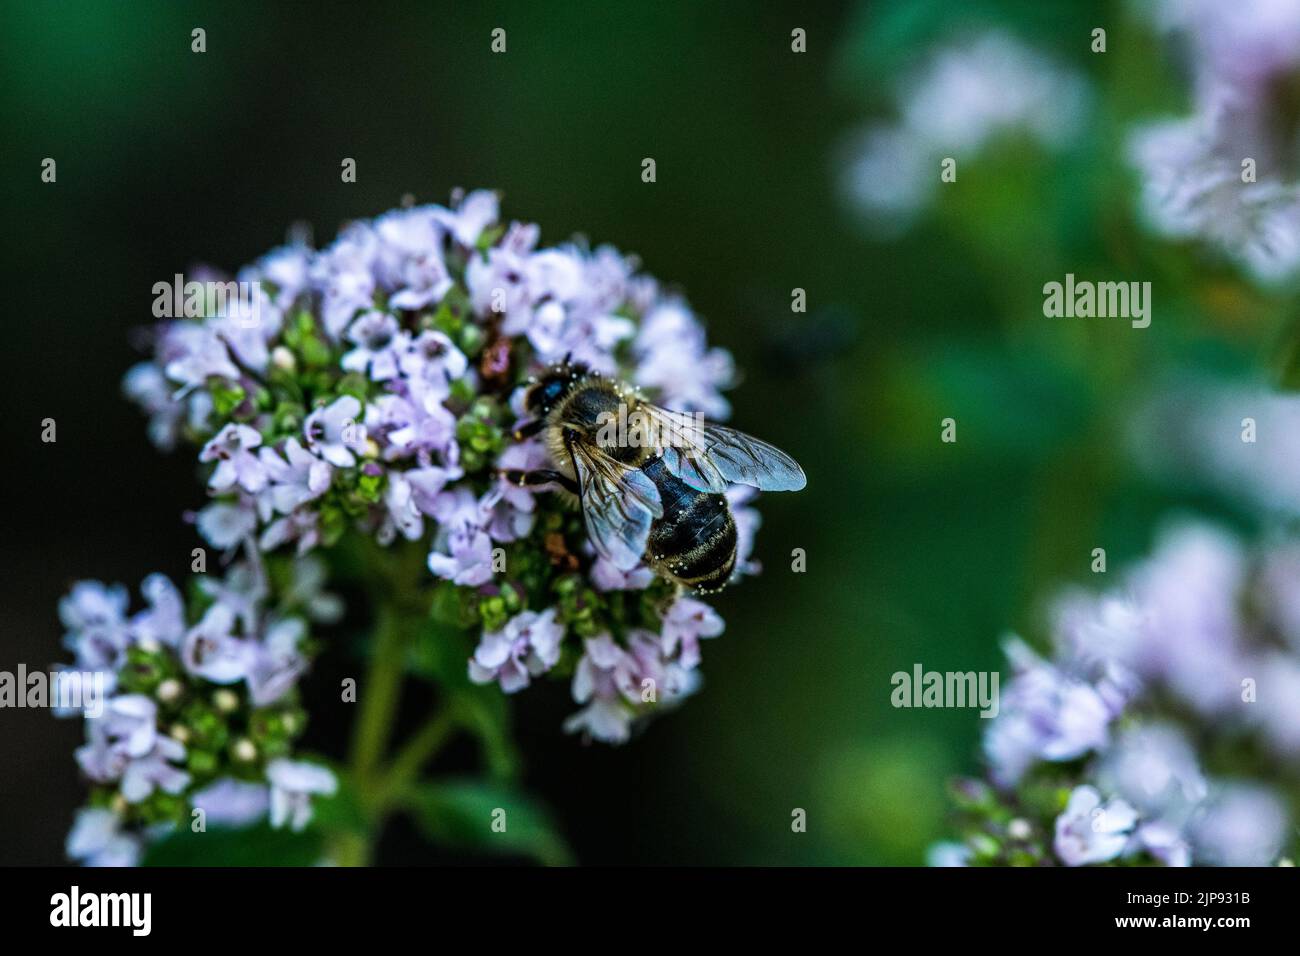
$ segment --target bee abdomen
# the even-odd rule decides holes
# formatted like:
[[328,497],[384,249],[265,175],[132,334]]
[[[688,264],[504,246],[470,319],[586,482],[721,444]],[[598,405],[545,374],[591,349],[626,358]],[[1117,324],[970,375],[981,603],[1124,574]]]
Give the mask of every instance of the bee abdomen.
[[658,486],[665,514],[651,526],[648,544],[649,557],[662,573],[688,587],[703,591],[720,590],[728,581],[735,567],[737,538],[735,524],[724,496],[693,489],[673,476],[656,460],[644,468]]

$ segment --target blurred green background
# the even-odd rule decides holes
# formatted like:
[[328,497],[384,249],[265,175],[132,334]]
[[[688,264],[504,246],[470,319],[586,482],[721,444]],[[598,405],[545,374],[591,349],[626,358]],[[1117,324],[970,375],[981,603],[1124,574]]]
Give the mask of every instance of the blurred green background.
[[[994,670],[1003,666],[997,640],[1010,627],[1033,632],[1037,599],[1058,582],[1086,578],[1091,548],[1104,542],[1113,566],[1145,549],[1157,517],[1179,503],[1235,517],[1225,504],[1154,485],[1128,467],[1119,436],[1140,385],[1164,368],[1194,366],[1247,377],[1280,327],[1288,299],[1252,295],[1231,277],[1164,250],[1132,228],[1133,186],[1118,157],[1125,121],[1183,105],[1177,76],[1119,3],[1021,3],[761,4],[730,2],[447,4],[5,3],[0,8],[0,109],[9,296],[3,402],[12,489],[4,510],[0,668],[59,660],[56,600],[75,578],[135,581],[154,569],[181,576],[197,540],[179,516],[202,500],[188,455],[161,456],[146,443],[143,422],[118,394],[132,329],[148,321],[152,283],[201,261],[232,270],[282,241],[291,222],[308,221],[321,245],[349,218],[374,216],[402,200],[443,201],[455,186],[502,189],[505,215],[540,223],[544,243],[579,234],[639,255],[647,271],[681,289],[743,371],[732,421],[794,453],[810,476],[805,493],[767,498],[757,552],[766,573],[716,598],[728,632],[705,646],[704,691],[621,750],[583,746],[558,728],[571,706],[565,686],[544,683],[516,699],[515,723],[529,787],[552,806],[581,863],[918,864],[945,827],[947,777],[974,770],[980,722],[973,711],[891,709],[890,674],[901,669]],[[886,109],[889,84],[902,66],[965,17],[1005,24],[1088,76],[1097,105],[1084,148],[1050,160],[1018,146],[963,169],[962,191],[904,239],[886,244],[866,238],[837,188],[836,156],[847,132]],[[0,863],[55,863],[81,790],[72,756],[81,728],[37,712],[0,713]],[[1106,278],[1155,280],[1158,311],[1151,330],[1050,322],[1041,316],[1042,282],[1090,269]],[[398,826],[382,843],[381,862],[428,860]],[[306,743],[325,751],[345,729],[317,722]],[[1090,56],[1088,29],[1109,26],[1113,54]],[[38,443],[40,419],[58,420],[58,445]],[[958,443],[939,443],[940,419],[958,419]],[[58,184],[40,184],[40,161],[57,158]],[[489,52],[490,31],[507,29],[508,54]],[[358,182],[340,183],[341,158],[357,159]],[[207,30],[207,53],[190,53],[192,28]],[[807,30],[808,53],[791,53],[790,31]],[[807,549],[808,573],[790,572],[794,547]],[[793,288],[807,290],[808,313],[790,312]],[[640,161],[655,158],[659,181],[642,184]],[[807,833],[791,832],[793,809],[808,811]]]

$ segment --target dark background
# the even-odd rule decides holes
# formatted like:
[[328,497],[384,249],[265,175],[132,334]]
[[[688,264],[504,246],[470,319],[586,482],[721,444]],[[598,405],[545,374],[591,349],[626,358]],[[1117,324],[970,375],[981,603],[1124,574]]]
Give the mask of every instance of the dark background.
[[[143,419],[120,395],[121,376],[136,359],[129,333],[150,320],[151,285],[202,261],[231,271],[284,240],[288,225],[305,220],[323,246],[348,218],[375,216],[409,195],[444,202],[453,187],[502,189],[504,215],[540,223],[545,244],[579,233],[639,255],[647,271],[681,288],[743,371],[732,421],[794,453],[810,475],[807,492],[767,498],[758,549],[766,574],[716,598],[728,632],[704,647],[704,691],[626,748],[585,747],[558,727],[573,706],[563,684],[540,684],[518,698],[515,723],[529,787],[551,805],[582,863],[920,863],[925,846],[943,833],[946,776],[970,768],[980,723],[971,711],[893,711],[888,676],[919,661],[932,670],[997,669],[997,638],[1044,579],[1086,572],[1087,549],[1054,536],[1046,573],[1030,575],[1047,500],[1034,489],[1033,429],[1004,444],[938,445],[939,419],[950,410],[917,393],[907,364],[931,344],[957,345],[998,334],[993,299],[954,243],[934,234],[889,248],[864,239],[836,195],[833,157],[845,131],[864,116],[884,79],[844,68],[845,46],[864,12],[834,3],[780,5],[727,2],[461,4],[13,3],[0,4],[0,94],[6,302],[3,420],[7,493],[0,514],[0,669],[63,660],[55,605],[72,581],[91,577],[135,586],[151,570],[183,578],[198,538],[180,516],[203,501],[190,453],[160,454],[147,443]],[[84,795],[72,755],[82,728],[40,712],[0,711],[0,863],[58,863],[71,814]],[[381,861],[428,860],[397,828],[382,845]],[[316,721],[308,743],[329,751],[346,728]],[[790,573],[791,548],[807,549],[809,573]],[[792,288],[807,289],[809,314],[790,313]],[[490,30],[507,29],[508,54],[489,52]],[[40,183],[40,161],[57,159],[58,184]],[[207,53],[190,53],[190,29],[207,29]],[[358,182],[340,183],[341,158],[357,159]],[[40,443],[40,420],[57,419],[57,444]],[[807,30],[808,53],[790,52],[791,28]],[[809,811],[808,833],[791,833],[791,810]],[[642,184],[640,161],[655,157],[659,181]],[[448,766],[469,765],[469,749],[451,751]],[[1044,398],[1025,424],[1054,413]]]

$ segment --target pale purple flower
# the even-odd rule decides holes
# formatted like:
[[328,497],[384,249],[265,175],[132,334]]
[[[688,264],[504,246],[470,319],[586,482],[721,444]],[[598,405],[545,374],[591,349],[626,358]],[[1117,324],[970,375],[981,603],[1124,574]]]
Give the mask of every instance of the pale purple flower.
[[301,607],[311,620],[327,624],[339,621],[344,613],[344,603],[339,596],[325,590],[328,569],[324,561],[315,555],[297,558],[293,563],[291,583],[284,594],[283,601],[286,606]]
[[1178,828],[1167,822],[1158,820],[1140,823],[1136,831],[1134,844],[1130,846],[1129,851],[1144,850],[1166,867],[1187,867],[1191,865],[1192,850],[1189,844]]
[[319,497],[329,488],[332,476],[331,465],[302,447],[296,438],[290,437],[284,444],[283,455],[270,448],[261,448],[259,460],[270,482],[259,500],[264,520],[272,511],[287,515],[301,505]]
[[185,747],[171,737],[159,736],[152,751],[140,758],[131,760],[124,770],[119,786],[122,796],[129,803],[138,803],[146,799],[157,789],[173,795],[181,793],[189,784],[191,778],[188,773],[175,767],[173,763],[183,763],[186,755]]
[[434,218],[452,237],[460,246],[473,247],[484,230],[499,220],[499,199],[495,192],[488,190],[473,190],[462,198],[453,211],[433,206]]
[[[1273,518],[1288,520],[1300,514],[1300,440],[1300,396],[1253,386],[1228,386],[1210,379],[1195,378],[1159,388],[1142,405],[1130,434],[1130,449],[1143,467],[1165,482],[1203,486]],[[1243,419],[1252,418],[1259,441],[1252,443],[1242,441]]]
[[156,706],[151,699],[142,695],[124,695],[109,701],[105,716],[88,722],[89,742],[75,752],[79,765],[91,779],[101,782],[120,781],[121,794],[129,803],[139,803],[159,788],[173,794],[181,792],[190,780],[189,775],[171,764],[185,759],[185,749],[179,742],[158,733],[156,723]]
[[297,542],[296,552],[302,555],[314,548],[320,541],[319,514],[315,511],[301,509],[274,521],[267,526],[258,540],[258,546],[265,551],[271,551],[286,543]]
[[613,744],[620,744],[629,740],[632,720],[635,714],[623,701],[616,697],[595,697],[582,709],[566,718],[562,728],[568,733],[581,733],[585,737]]
[[437,454],[452,462],[459,455],[455,439],[456,417],[442,404],[447,394],[445,383],[439,384],[423,378],[405,380],[402,393],[381,396],[373,401],[367,411],[367,429],[375,428],[376,437],[385,441],[384,458],[389,461],[418,454]]
[[636,712],[628,699],[637,700],[636,659],[607,634],[584,640],[584,653],[575,670],[572,685],[572,695],[576,703],[588,705],[565,720],[564,729],[570,733],[581,732],[592,738],[611,743],[623,743],[629,738],[631,724]]
[[371,227],[363,223],[353,223],[342,232],[334,244],[317,255],[310,265],[311,282],[322,292],[321,313],[327,335],[337,340],[357,312],[372,307],[374,303],[375,279],[372,269],[378,252],[379,243]]
[[1254,783],[1230,782],[1216,788],[1201,814],[1190,824],[1191,840],[1197,860],[1211,865],[1232,866],[1268,866],[1275,862],[1287,837],[1290,824],[1285,804],[1271,789]]
[[761,515],[757,509],[745,506],[757,497],[759,491],[751,486],[733,485],[726,490],[725,495],[732,512],[737,534],[737,550],[735,570],[733,580],[745,575],[757,575],[761,573],[762,567],[761,563],[752,557],[757,532],[761,525]]
[[406,540],[414,541],[422,536],[424,529],[423,515],[418,507],[411,484],[403,474],[392,470],[388,476],[388,480],[384,493],[384,517],[377,536],[380,543],[386,545],[392,541],[399,532]]
[[223,777],[192,794],[189,801],[194,808],[203,810],[206,824],[239,828],[250,826],[266,816],[270,803],[270,790],[266,784],[239,780],[229,777]]
[[248,661],[245,675],[251,700],[255,707],[267,706],[279,700],[295,686],[299,678],[307,670],[307,661],[298,648],[306,633],[305,623],[297,618],[288,618],[269,625],[261,641],[252,643],[248,648]]
[[66,839],[65,850],[68,857],[94,867],[129,867],[137,865],[142,855],[143,843],[139,836],[126,832],[122,827],[122,821],[118,814],[107,808],[86,807],[77,811],[74,823]]
[[465,586],[479,586],[492,578],[492,541],[485,532],[472,526],[465,526],[449,533],[447,540],[448,554],[432,551],[428,559],[429,568],[436,576],[449,579],[457,584]]
[[366,430],[360,419],[362,408],[361,402],[353,395],[344,395],[326,406],[317,408],[308,415],[303,428],[308,448],[336,467],[350,467],[356,464],[356,454],[364,451],[366,444]]
[[633,376],[635,384],[658,391],[658,404],[678,411],[699,412],[712,419],[724,419],[730,414],[730,405],[718,390],[733,384],[735,363],[725,349],[706,347],[703,329],[685,304],[677,299],[657,305],[643,320],[633,346],[639,362]]
[[643,563],[625,572],[606,559],[598,556],[591,567],[590,579],[598,591],[643,590],[653,582],[655,576],[653,570]]
[[1192,808],[1203,800],[1207,792],[1207,784],[1193,748],[1182,731],[1173,725],[1146,723],[1126,727],[1118,734],[1114,743],[1102,757],[1097,777],[1109,790],[1123,797],[1146,816],[1185,819]]
[[287,825],[295,832],[303,830],[312,818],[311,796],[316,795],[332,796],[337,790],[337,778],[327,767],[306,762],[278,758],[268,763],[266,770],[267,778],[271,786],[270,807],[270,822],[273,827],[281,828]]
[[153,641],[168,647],[175,648],[179,646],[186,629],[184,601],[178,589],[165,575],[155,573],[148,576],[141,585],[141,592],[149,606],[135,615],[130,624],[132,639],[137,642]]
[[404,476],[411,489],[413,503],[424,515],[436,515],[440,509],[439,500],[448,483],[460,478],[463,472],[457,467],[431,466],[414,468],[405,472]]
[[1114,798],[1103,804],[1101,796],[1095,788],[1085,785],[1073,789],[1065,809],[1056,820],[1053,847],[1058,857],[1069,867],[1105,862],[1115,859],[1125,850],[1138,819],[1136,811],[1122,799]]
[[1048,148],[1060,148],[1077,135],[1089,97],[1083,78],[1008,33],[992,30],[959,39],[935,50],[921,69],[900,80],[897,98],[903,126],[948,155],[970,155],[980,152],[992,139],[1012,131],[1024,131]]
[[209,480],[209,487],[218,492],[228,491],[237,485],[250,493],[256,493],[265,486],[267,479],[266,470],[253,451],[262,444],[262,436],[257,430],[247,425],[231,423],[223,427],[203,448],[199,457],[200,462],[218,462]]
[[303,293],[308,289],[310,278],[310,265],[313,253],[306,245],[298,243],[280,247],[271,251],[258,260],[255,266],[250,269],[247,277],[241,274],[240,279],[258,277],[275,285],[274,301],[277,308],[285,310]]
[[[1287,145],[1270,143],[1271,123],[1257,94],[1224,87],[1206,96],[1199,112],[1189,118],[1154,122],[1137,128],[1129,140],[1130,159],[1142,178],[1141,208],[1151,229],[1172,239],[1202,239],[1243,265],[1259,280],[1270,283],[1291,276],[1300,265],[1300,187],[1286,178],[1276,152]],[[1249,158],[1255,162],[1255,181],[1243,181],[1243,160]]]
[[159,737],[156,724],[157,710],[155,702],[144,695],[133,694],[118,697],[109,702],[107,713],[102,719],[102,727],[109,742],[128,758],[134,759],[146,756],[156,745]]
[[1293,654],[1274,652],[1264,655],[1258,662],[1257,667],[1249,667],[1239,677],[1244,678],[1254,676],[1256,681],[1256,701],[1242,706],[1255,709],[1254,714],[1266,737],[1280,757],[1293,759],[1300,755],[1300,660]]
[[198,578],[198,586],[214,603],[223,605],[231,611],[246,634],[255,632],[258,627],[262,604],[268,596],[267,583],[259,565],[242,562],[232,565],[223,579],[212,575],[204,575]]
[[538,239],[539,231],[536,225],[516,223],[510,225],[500,243],[488,250],[485,257],[473,256],[466,268],[466,282],[474,311],[482,316],[497,311],[503,316],[502,331],[509,335],[521,334],[532,319],[532,299],[528,285],[531,273],[529,260]]
[[195,519],[198,532],[211,546],[224,550],[230,549],[244,542],[255,531],[257,524],[257,514],[249,502],[243,500],[235,502],[215,502],[206,506],[198,512]]
[[725,628],[725,623],[715,611],[702,601],[686,596],[680,596],[674,600],[663,616],[662,631],[662,644],[664,652],[667,656],[677,655],[681,665],[693,669],[700,661],[699,640],[715,637],[721,634]]
[[1291,70],[1300,63],[1300,8],[1290,0],[1243,0],[1226,4],[1219,0],[1159,0],[1146,7],[1160,27],[1183,34],[1191,46],[1191,62],[1200,72],[1247,87],[1257,86],[1279,73]]
[[175,446],[186,411],[186,405],[173,397],[173,390],[168,384],[159,366],[153,362],[143,362],[135,365],[127,373],[123,381],[123,392],[132,401],[139,405],[150,418],[147,428],[148,439],[162,451],[171,451]]
[[390,306],[399,309],[420,309],[438,302],[454,284],[442,259],[438,220],[439,207],[425,206],[390,212],[376,219],[374,229],[381,242],[376,268],[377,275],[386,287],[398,290],[389,298]]
[[[399,358],[400,369],[407,377],[423,379],[434,385],[445,389],[448,383],[464,376],[468,370],[468,361],[465,355],[453,344],[448,336],[436,330],[424,330],[413,338],[407,340],[405,349]],[[443,390],[442,397],[448,394]]]
[[218,603],[210,607],[196,625],[187,633],[182,649],[182,662],[188,672],[218,684],[232,684],[243,680],[248,674],[252,658],[252,649],[247,640],[234,635],[235,613],[226,604]]
[[661,635],[638,629],[628,635],[628,648],[621,647],[607,634],[587,639],[572,682],[572,694],[575,701],[586,706],[565,720],[564,729],[569,733],[580,732],[589,737],[610,743],[622,743],[628,739],[633,721],[651,706],[671,706],[694,691],[697,685],[697,677],[690,665],[671,659]]
[[396,318],[388,313],[371,309],[357,317],[349,327],[346,334],[347,338],[355,347],[343,356],[340,364],[344,370],[368,374],[373,381],[386,381],[398,375],[400,358],[406,352],[408,337],[401,329]]
[[1161,533],[1153,555],[1130,575],[1130,589],[1145,618],[1138,648],[1137,670],[1144,677],[1161,680],[1198,711],[1211,715],[1234,709],[1239,698],[1242,669],[1240,662],[1241,628],[1237,598],[1244,583],[1244,555],[1236,539],[1213,527],[1185,523],[1168,527]]
[[265,293],[255,287],[251,302],[241,296],[228,300],[225,313],[208,318],[207,323],[227,345],[233,358],[243,367],[260,374],[265,373],[270,355],[269,343],[279,334],[283,319],[280,312]]
[[206,385],[209,379],[214,377],[234,381],[240,377],[239,369],[232,360],[226,345],[217,332],[208,326],[191,322],[176,321],[167,326],[160,343],[159,357],[167,378],[180,386],[174,397],[178,397],[196,388]]
[[1080,133],[1088,110],[1089,93],[1084,78],[1002,30],[990,30],[957,38],[933,49],[925,61],[899,78],[893,96],[899,118],[877,123],[858,134],[845,162],[844,190],[874,226],[889,234],[906,227],[932,200],[939,186],[939,161],[950,156],[962,162],[979,156],[992,142],[1013,135],[1027,136],[1044,149],[1058,151],[1069,145]]
[[840,147],[841,189],[852,206],[864,213],[866,226],[878,238],[894,238],[905,232],[929,205],[936,189],[933,149],[918,133],[895,123],[879,123],[857,131]]
[[1007,649],[1017,672],[1003,690],[999,714],[993,720],[984,737],[984,748],[994,782],[1003,787],[1013,786],[1035,760],[1061,761],[1072,759],[1105,746],[1109,739],[1109,725],[1116,713],[1094,686],[1070,676],[1037,656],[1018,640],[1009,640]]
[[[479,502],[479,507],[487,516],[486,530],[494,540],[504,542],[517,540],[528,535],[532,528],[536,509],[535,490],[507,481],[504,476],[498,476],[496,484]],[[497,459],[496,467],[500,470],[518,470],[526,472],[548,467],[546,452],[539,441],[527,441],[508,446]]]
[[561,643],[565,630],[564,625],[556,621],[554,607],[541,612],[524,611],[511,618],[501,630],[484,632],[468,666],[469,677],[474,683],[483,684],[497,681],[504,693],[513,693],[528,686],[532,678],[544,673],[559,661]]
[[67,631],[63,639],[65,647],[74,652],[78,668],[89,670],[104,671],[111,675],[119,668],[131,639],[125,614],[129,598],[125,589],[119,585],[107,586],[95,581],[79,581],[74,584],[69,595],[59,601],[59,616]]

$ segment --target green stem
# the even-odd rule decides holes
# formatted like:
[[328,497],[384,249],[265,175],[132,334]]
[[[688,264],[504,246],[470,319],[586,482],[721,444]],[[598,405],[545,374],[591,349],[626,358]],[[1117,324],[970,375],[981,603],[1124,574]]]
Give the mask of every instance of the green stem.
[[417,777],[423,766],[440,751],[456,728],[458,719],[453,706],[446,706],[427,720],[419,730],[409,738],[390,764],[383,778],[377,797],[380,806],[386,809],[408,784]]
[[397,611],[387,604],[380,604],[369,671],[359,691],[361,705],[354,732],[351,749],[351,766],[356,786],[363,797],[374,783],[375,771],[387,748],[404,678],[406,628]]

